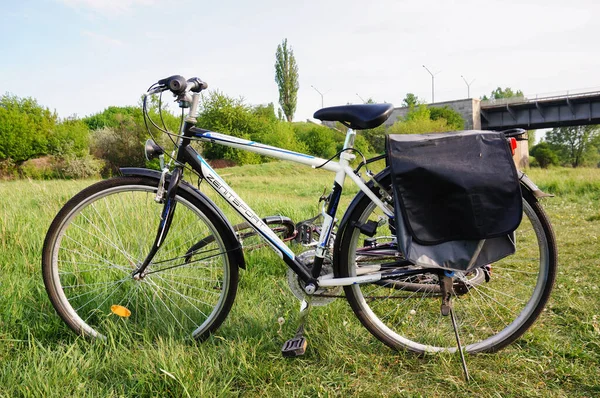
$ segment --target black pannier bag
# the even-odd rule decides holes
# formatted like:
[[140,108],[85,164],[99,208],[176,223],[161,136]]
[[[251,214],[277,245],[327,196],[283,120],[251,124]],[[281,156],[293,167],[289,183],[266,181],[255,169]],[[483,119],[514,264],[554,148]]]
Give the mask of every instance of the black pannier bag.
[[388,163],[391,169],[395,208],[395,224],[399,247],[408,260],[420,266],[466,271],[489,264],[514,253],[516,249],[514,232],[521,222],[522,212],[522,201],[518,177],[507,140],[502,133],[472,130],[468,131],[415,135],[387,135],[387,146]]

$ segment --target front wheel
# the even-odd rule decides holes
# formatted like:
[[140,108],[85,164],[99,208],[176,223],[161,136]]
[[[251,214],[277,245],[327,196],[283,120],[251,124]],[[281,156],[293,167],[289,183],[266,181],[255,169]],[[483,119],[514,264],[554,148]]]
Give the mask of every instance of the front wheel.
[[[169,232],[142,279],[135,280],[132,275],[144,260],[153,244],[164,206],[155,202],[158,180],[142,177],[119,177],[95,184],[82,191],[67,203],[54,219],[45,239],[42,260],[43,279],[50,299],[57,312],[70,328],[79,334],[94,337],[105,337],[108,333],[127,330],[136,334],[156,336],[190,336],[196,338],[204,338],[219,327],[231,309],[236,294],[238,279],[238,266],[233,256],[237,243],[232,233],[227,234],[226,226],[214,216],[214,211],[195,196],[180,188],[175,198],[177,205]],[[187,254],[188,249],[200,236],[214,236],[213,240],[199,250]]]
[[[529,192],[523,190],[523,221],[516,231],[516,253],[490,265],[484,270],[478,270],[477,283],[473,283],[472,274],[456,272],[454,280],[453,308],[464,349],[469,353],[492,352],[501,349],[518,338],[531,326],[546,304],[554,282],[556,270],[556,248],[552,228],[541,206]],[[345,291],[348,302],[361,323],[375,336],[390,347],[420,353],[445,351],[452,352],[456,350],[456,341],[450,318],[442,316],[440,309],[441,302],[437,274],[423,273],[413,281],[393,279],[380,281],[376,283],[346,286]],[[377,236],[393,236],[385,215],[368,197],[363,196],[354,207],[338,242],[340,260],[336,262],[337,274],[342,277],[356,276],[359,267],[390,262],[390,255],[382,251],[382,258],[364,255],[366,245],[374,245],[373,240],[363,235],[357,227],[372,219],[379,225]],[[380,182],[383,187],[390,187],[389,174],[383,176]]]

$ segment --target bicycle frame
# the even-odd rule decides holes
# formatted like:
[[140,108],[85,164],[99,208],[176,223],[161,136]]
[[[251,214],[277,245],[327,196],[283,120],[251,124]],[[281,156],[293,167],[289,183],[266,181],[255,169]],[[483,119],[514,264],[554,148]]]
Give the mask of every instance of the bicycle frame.
[[[362,275],[345,278],[335,278],[331,275],[320,276],[322,266],[333,228],[339,202],[346,177],[348,177],[390,218],[394,218],[394,211],[380,200],[354,171],[349,165],[354,156],[346,151],[341,153],[339,162],[325,159],[227,135],[195,127],[198,98],[198,94],[194,94],[190,112],[182,126],[176,159],[180,168],[186,163],[195,171],[261,235],[278,255],[308,286],[313,285],[307,291],[318,286],[341,286],[362,283],[371,283],[386,278],[411,274],[412,270],[398,270],[378,273],[381,267],[376,266],[361,270]],[[334,182],[327,208],[323,215],[324,219],[313,265],[310,269],[297,259],[295,255],[286,245],[213,169],[198,152],[189,145],[192,139],[226,146],[270,157],[294,162],[315,168],[322,168],[335,174]],[[356,132],[348,128],[343,149],[348,150],[353,148]],[[168,213],[174,211],[167,202],[162,218],[168,217]],[[164,232],[159,230],[158,236],[162,236]]]

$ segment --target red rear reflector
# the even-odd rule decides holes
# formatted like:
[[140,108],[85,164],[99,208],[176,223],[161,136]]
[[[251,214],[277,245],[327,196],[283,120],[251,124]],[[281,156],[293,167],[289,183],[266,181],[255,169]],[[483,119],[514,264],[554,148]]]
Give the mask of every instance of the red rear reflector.
[[515,153],[515,151],[517,147],[517,142],[516,138],[512,137],[508,140],[510,141],[510,145],[512,154],[513,156]]

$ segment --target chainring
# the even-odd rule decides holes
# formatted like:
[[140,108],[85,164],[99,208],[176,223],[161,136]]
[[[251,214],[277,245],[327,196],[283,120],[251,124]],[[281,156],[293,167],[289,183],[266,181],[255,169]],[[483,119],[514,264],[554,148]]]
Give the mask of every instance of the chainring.
[[[335,287],[325,288],[320,288],[312,295],[311,304],[315,306],[324,306],[332,302],[341,294],[342,288],[340,285]],[[306,299],[306,294],[304,291],[304,283],[293,270],[288,268],[287,273],[287,279],[289,287],[295,297],[301,301]],[[313,264],[316,252],[313,248],[298,255],[297,259],[311,269]],[[324,260],[322,269],[320,275],[325,275],[333,272],[333,264],[331,258],[327,257]]]

